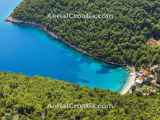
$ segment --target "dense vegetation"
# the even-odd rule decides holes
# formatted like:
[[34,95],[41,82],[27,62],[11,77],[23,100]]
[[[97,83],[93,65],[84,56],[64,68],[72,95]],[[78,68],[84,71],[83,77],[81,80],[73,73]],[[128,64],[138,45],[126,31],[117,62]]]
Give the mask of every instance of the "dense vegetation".
[[[103,91],[95,89],[94,90],[90,90],[84,87],[82,88],[78,86],[69,84],[62,81],[51,80],[50,78],[36,77],[29,77],[22,75],[18,74],[4,73],[0,73],[0,119],[9,120],[25,120],[40,120],[41,118],[47,120],[160,120],[160,97],[159,92],[155,95],[151,97],[138,96],[134,95],[130,96],[130,95],[121,96],[118,94],[107,91]],[[60,103],[65,104],[69,103],[78,104],[84,104],[88,103],[110,105],[114,105],[109,109],[75,109],[53,108],[46,108],[49,104],[53,105],[60,104]]]
[[[153,38],[157,40],[160,38],[160,1],[158,0],[23,0],[20,6],[17,7],[12,15],[12,17],[22,20],[27,21],[39,23],[43,25],[47,26],[48,30],[53,31],[61,37],[73,45],[86,51],[93,56],[103,59],[105,61],[110,62],[108,61],[124,64],[132,64],[138,66],[143,65],[141,64],[147,65],[160,64],[160,47],[158,46],[155,47],[146,45],[146,41],[150,38]],[[63,15],[67,13],[86,14],[88,13],[92,15],[103,14],[112,14],[115,18],[111,19],[59,19],[47,17],[49,13],[54,14],[59,14]]]
[[[123,64],[132,64],[138,66],[143,65],[141,64],[147,65],[160,64],[160,46],[152,46],[146,45],[147,40],[151,38],[158,40],[160,39],[160,0],[90,0],[23,0],[23,2],[16,8],[12,14],[12,17],[24,21],[34,22],[46,26],[48,30],[55,32],[59,36],[73,45],[85,51],[91,55],[100,58],[105,61]],[[51,78],[35,77],[29,77],[18,74],[0,73],[0,119],[10,120],[14,119],[27,120],[70,120],[160,120],[160,93],[157,87],[157,93],[151,97],[143,96],[138,93],[131,95],[120,96],[119,94],[108,91],[104,91],[96,89],[92,90],[85,87],[81,87],[60,81],[49,79]],[[99,14],[106,13],[113,14],[114,18],[110,19],[57,19],[48,17],[48,13],[55,14],[75,13],[78,14]],[[84,104],[89,103],[105,105],[112,105],[114,108],[106,109],[75,109],[53,108],[49,108],[46,106],[50,105],[62,104],[70,103],[75,104]]]

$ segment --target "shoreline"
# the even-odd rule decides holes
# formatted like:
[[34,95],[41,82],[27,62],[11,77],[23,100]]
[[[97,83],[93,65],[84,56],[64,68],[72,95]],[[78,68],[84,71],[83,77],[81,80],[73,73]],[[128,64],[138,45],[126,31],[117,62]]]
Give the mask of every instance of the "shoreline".
[[[91,55],[92,54],[89,54],[85,51],[79,48],[74,45],[73,45],[59,36],[55,33],[48,30],[46,26],[32,22],[28,22],[20,20],[15,19],[10,16],[8,17],[7,17],[5,21],[8,22],[16,24],[23,24],[30,25],[34,27],[38,27],[39,29],[44,31],[45,32],[50,36],[57,39],[58,40],[62,42],[66,45],[76,50],[77,51],[82,53],[83,54],[93,58],[93,59],[97,60],[106,64],[109,64],[119,66],[126,67],[127,69],[132,67],[128,66],[130,65],[124,64],[120,64],[112,62],[108,62],[96,57]],[[133,80],[132,81],[131,76],[132,72],[129,72],[129,77],[126,81],[124,85],[120,91],[118,92],[123,95],[127,93],[131,87],[132,84],[131,84]]]
[[97,57],[93,56],[80,48],[79,48],[65,40],[61,37],[55,33],[51,31],[48,30],[46,26],[39,24],[38,24],[34,22],[28,22],[20,20],[18,20],[10,16],[6,18],[5,21],[8,22],[16,24],[23,24],[30,25],[34,27],[38,27],[39,29],[44,31],[45,32],[50,36],[57,39],[65,44],[70,47],[74,49],[79,52],[81,52],[81,53],[90,57],[92,57],[92,58],[104,63],[118,66],[126,67],[129,65],[125,64],[120,64],[113,62],[103,60]]
[[120,92],[121,95],[123,95],[127,93],[127,91],[128,93],[131,88],[135,83],[136,76],[136,72],[135,67],[131,67],[131,69],[128,79],[122,88]]

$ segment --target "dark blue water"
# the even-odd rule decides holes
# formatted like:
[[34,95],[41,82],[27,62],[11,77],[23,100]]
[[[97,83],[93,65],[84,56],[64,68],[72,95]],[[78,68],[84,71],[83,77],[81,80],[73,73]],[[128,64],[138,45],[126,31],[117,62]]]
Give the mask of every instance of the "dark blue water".
[[123,86],[128,77],[128,71],[121,67],[117,67],[112,65],[101,63],[86,56],[81,54],[78,52],[68,47],[62,43],[55,39],[50,37],[46,34],[40,30],[29,26],[19,25],[4,22],[4,20],[20,2],[20,0],[0,0],[0,71],[5,71],[23,73],[29,75],[37,75],[48,76],[67,81],[71,82],[76,84],[83,85],[93,88],[93,87],[105,89],[109,89],[113,91],[119,91]]

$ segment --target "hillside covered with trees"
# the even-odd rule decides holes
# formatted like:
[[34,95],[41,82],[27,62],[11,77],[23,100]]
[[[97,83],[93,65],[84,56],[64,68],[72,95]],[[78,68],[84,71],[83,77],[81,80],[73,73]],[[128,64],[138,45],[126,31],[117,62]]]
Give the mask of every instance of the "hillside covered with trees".
[[[140,96],[134,95],[129,95],[121,96],[118,94],[107,91],[98,90],[98,89],[89,90],[88,88],[70,84],[65,82],[37,76],[38,77],[28,77],[20,74],[6,73],[0,73],[0,119],[3,120],[41,120],[39,119],[46,120],[160,120],[160,97],[159,92],[151,97]],[[53,105],[62,104],[68,104],[72,103],[76,105],[79,104],[85,104],[90,103],[98,105],[109,105],[112,106],[107,108],[102,109],[94,108],[78,109],[74,109],[56,108],[48,107],[49,104]]]
[[[106,0],[44,0],[23,0],[21,4],[13,11],[12,17],[21,20],[25,21],[34,22],[46,26],[48,30],[53,32],[68,42],[77,47],[85,51],[91,55],[99,58],[107,62],[113,62],[123,64],[128,64],[137,66],[144,65],[151,65],[160,64],[160,46],[150,46],[145,43],[151,38],[158,40],[160,39],[160,2],[159,0]],[[113,19],[63,19],[48,17],[49,14],[59,14],[63,15],[67,13],[76,14],[89,14],[93,15],[102,14],[109,14],[113,15]]]

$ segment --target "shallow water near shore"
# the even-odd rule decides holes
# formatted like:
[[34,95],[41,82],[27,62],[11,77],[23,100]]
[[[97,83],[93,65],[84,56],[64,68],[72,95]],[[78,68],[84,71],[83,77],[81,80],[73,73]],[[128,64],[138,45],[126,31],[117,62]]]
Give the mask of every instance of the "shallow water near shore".
[[87,86],[91,88],[95,88],[108,89],[114,91],[120,91],[123,86],[128,78],[128,72],[125,68],[99,62],[70,48],[61,42],[53,38],[52,38],[42,31],[36,28],[30,26],[22,25],[17,25],[10,23],[4,22],[5,19],[20,2],[20,0],[1,0],[0,3],[0,71],[13,72],[21,73],[29,75],[36,75],[47,76],[73,83],[83,86]]

